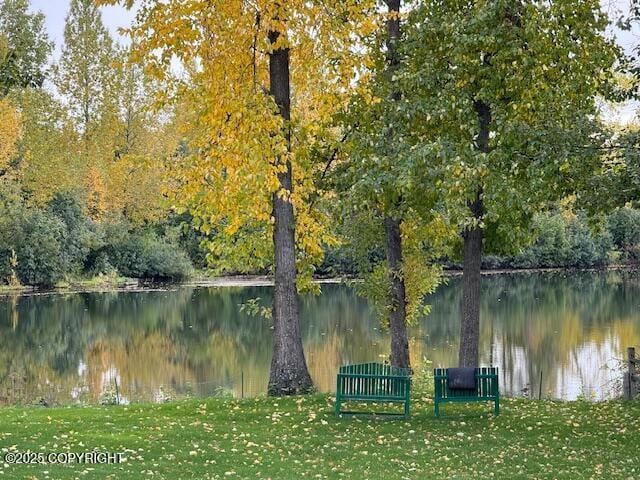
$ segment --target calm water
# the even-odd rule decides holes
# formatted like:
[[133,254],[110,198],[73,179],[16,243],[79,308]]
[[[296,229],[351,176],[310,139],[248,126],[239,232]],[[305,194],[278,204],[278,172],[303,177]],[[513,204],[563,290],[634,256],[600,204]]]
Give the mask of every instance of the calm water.
[[[265,392],[269,372],[272,332],[269,321],[240,312],[239,305],[254,297],[270,304],[272,291],[269,287],[235,288],[184,288],[167,291],[44,295],[0,298],[0,403],[34,402],[43,397],[48,403],[98,402],[116,388],[124,401],[159,400],[187,395],[209,395],[223,392],[249,396]],[[484,279],[481,312],[481,363],[499,366],[504,394],[538,396],[542,373],[542,397],[571,399],[581,396],[600,400],[615,395],[620,376],[619,362],[628,346],[640,347],[640,278],[636,272],[533,274],[491,276]],[[322,295],[301,298],[302,331],[309,369],[319,390],[332,391],[339,364],[383,360],[388,356],[388,335],[380,329],[367,304],[347,285],[324,285]],[[432,314],[411,329],[412,364],[428,359],[436,366],[456,365],[458,329],[459,278],[453,278],[427,300],[433,307]]]

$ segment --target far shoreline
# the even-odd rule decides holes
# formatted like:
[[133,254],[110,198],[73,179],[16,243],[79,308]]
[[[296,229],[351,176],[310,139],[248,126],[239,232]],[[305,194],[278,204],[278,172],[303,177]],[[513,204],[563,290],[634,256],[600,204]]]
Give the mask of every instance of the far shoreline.
[[[148,280],[131,278],[121,278],[117,281],[112,282],[96,283],[94,279],[76,281],[50,288],[45,288],[34,286],[0,286],[0,297],[53,295],[62,294],[137,292],[170,291],[185,287],[200,288],[270,287],[274,285],[272,277],[267,275],[229,275],[216,277],[198,277],[182,281],[153,282]],[[519,269],[493,269],[480,271],[483,276],[500,275],[515,275],[549,273],[580,272],[633,271],[640,270],[640,265],[634,264],[621,264],[598,267],[582,268],[549,267],[543,268]],[[361,278],[345,276],[323,277],[314,278],[313,282],[317,284],[339,284],[358,283],[363,282]],[[443,276],[448,277],[462,276],[462,269],[448,269],[443,271]]]

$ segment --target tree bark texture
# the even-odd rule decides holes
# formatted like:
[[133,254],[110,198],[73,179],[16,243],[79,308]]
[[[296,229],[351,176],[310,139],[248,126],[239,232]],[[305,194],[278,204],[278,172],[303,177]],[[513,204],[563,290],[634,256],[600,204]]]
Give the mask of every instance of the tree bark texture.
[[[466,228],[463,234],[463,268],[460,331],[459,366],[478,366],[479,358],[479,331],[481,276],[482,230],[479,226]],[[478,190],[475,200],[468,203],[474,218],[481,218],[483,209],[481,191]]]
[[[460,329],[459,366],[478,366],[479,360],[480,305],[481,285],[482,229],[478,224],[484,215],[484,207],[482,198],[483,192],[482,188],[478,187],[474,199],[467,203],[473,217],[476,221],[474,226],[467,228],[462,232],[463,242],[463,269]],[[489,153],[489,135],[491,120],[491,107],[481,100],[476,100],[473,105],[478,117],[479,130],[475,145],[480,153]]]
[[[275,259],[275,283],[273,307],[274,337],[273,353],[268,390],[268,395],[277,396],[307,393],[314,387],[308,370],[304,354],[299,322],[298,303],[296,284],[295,243],[295,221],[293,207],[288,195],[293,190],[291,162],[287,159],[286,170],[278,174],[280,189],[288,194],[283,198],[276,193],[272,196],[273,208],[273,216],[275,220],[273,236]],[[279,48],[269,54],[270,93],[273,97],[285,122],[284,126],[287,142],[290,142],[290,117],[289,52],[288,48]],[[267,36],[272,45],[278,40],[279,32],[271,31]]]
[[385,220],[385,240],[387,261],[390,273],[391,290],[390,294],[391,306],[390,316],[391,354],[391,365],[410,369],[410,361],[406,320],[406,295],[404,279],[402,275],[402,243],[400,227],[400,221],[388,216]]
[[[390,293],[390,301],[391,309],[389,318],[391,341],[391,365],[401,367],[410,368],[410,361],[406,320],[406,292],[402,268],[403,262],[401,232],[401,220],[388,215],[384,218],[385,240],[385,249],[389,271]],[[388,11],[390,15],[387,21],[387,59],[389,78],[391,78],[399,63],[397,45],[400,35],[400,23],[399,14],[401,0],[387,0]],[[398,101],[401,97],[400,91],[394,90],[391,94],[391,101]],[[394,131],[390,128],[389,135],[390,144],[396,141]]]

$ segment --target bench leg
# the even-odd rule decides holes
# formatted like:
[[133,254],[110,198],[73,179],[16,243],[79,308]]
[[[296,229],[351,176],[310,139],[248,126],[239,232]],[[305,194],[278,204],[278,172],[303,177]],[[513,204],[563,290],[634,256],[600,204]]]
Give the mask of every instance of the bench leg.
[[408,399],[405,402],[404,415],[405,418],[409,418],[410,414],[410,402]]
[[499,397],[497,397],[495,401],[495,405],[494,410],[495,415],[498,415],[499,413]]
[[336,402],[335,411],[337,416],[341,415],[340,414],[341,404],[341,393],[343,390],[341,387],[341,376],[338,374],[336,381]]
[[435,413],[435,417],[438,418],[439,416],[439,403],[437,399],[435,399],[434,402]]

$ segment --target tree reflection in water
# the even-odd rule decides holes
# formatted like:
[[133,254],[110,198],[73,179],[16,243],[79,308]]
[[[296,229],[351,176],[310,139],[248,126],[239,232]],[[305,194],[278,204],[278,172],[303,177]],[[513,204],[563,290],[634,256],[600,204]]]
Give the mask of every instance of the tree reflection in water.
[[[120,397],[126,401],[155,400],[185,395],[212,395],[224,389],[237,396],[261,394],[266,391],[270,363],[272,332],[269,320],[242,313],[239,305],[258,296],[265,305],[272,303],[270,287],[232,288],[182,288],[164,291],[44,295],[0,298],[0,402],[31,402],[44,398],[61,403],[98,402],[103,394],[117,384]],[[540,371],[543,379],[543,396],[571,399],[580,396],[597,399],[610,397],[619,374],[615,369],[627,346],[640,346],[640,281],[636,272],[495,275],[485,277],[481,309],[481,361],[501,368],[502,391],[508,395],[538,394]],[[339,364],[384,360],[388,355],[388,334],[380,330],[367,304],[346,285],[324,285],[322,296],[303,296],[300,301],[302,329],[309,369],[319,390],[332,392]],[[415,366],[425,357],[436,366],[453,366],[457,356],[459,278],[453,278],[425,301],[433,305],[432,313],[411,329],[412,362]],[[23,393],[7,392],[18,377],[24,384]]]

